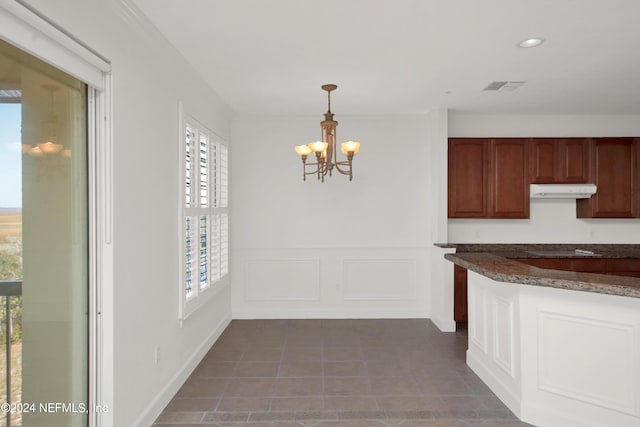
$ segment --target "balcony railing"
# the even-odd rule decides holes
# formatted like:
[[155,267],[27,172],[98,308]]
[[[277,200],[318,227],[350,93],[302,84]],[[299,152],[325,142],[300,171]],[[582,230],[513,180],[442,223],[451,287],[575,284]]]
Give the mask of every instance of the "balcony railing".
[[[13,317],[11,299],[22,295],[22,281],[0,281],[0,301],[2,301],[4,306],[4,325],[1,326],[5,333],[5,337],[6,349],[5,348],[6,358],[5,366],[6,372],[5,376],[6,392],[6,403],[8,403],[10,408],[12,403],[14,403],[12,393],[12,340],[13,328],[12,319]],[[10,410],[5,413],[6,421],[6,426],[13,426],[11,418],[12,414]],[[16,420],[18,423],[22,420]]]

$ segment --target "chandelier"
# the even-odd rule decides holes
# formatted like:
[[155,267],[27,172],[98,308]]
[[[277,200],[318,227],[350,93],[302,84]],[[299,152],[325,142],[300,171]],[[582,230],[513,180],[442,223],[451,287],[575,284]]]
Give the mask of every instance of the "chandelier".
[[[338,122],[333,120],[334,114],[330,111],[331,103],[330,93],[338,87],[334,84],[326,84],[320,87],[327,92],[328,98],[328,111],[324,114],[325,120],[320,123],[322,131],[321,140],[304,145],[299,145],[294,147],[297,154],[301,156],[303,167],[303,180],[306,181],[306,175],[317,175],[317,179],[323,182],[326,175],[331,176],[334,169],[344,175],[348,175],[350,182],[353,178],[352,167],[352,162],[354,155],[358,153],[360,148],[360,142],[349,141],[341,143],[341,150],[348,160],[337,161],[336,138],[336,129]],[[307,157],[311,152],[315,153],[316,162],[312,163],[307,163]]]
[[23,144],[22,151],[33,157],[42,157],[50,155],[54,155],[60,153],[63,157],[70,158],[71,156],[71,149],[66,149],[58,141],[57,133],[58,123],[54,108],[54,93],[61,88],[57,86],[48,84],[43,84],[42,87],[50,93],[50,109],[47,122],[44,122],[44,126],[46,130],[46,138],[41,142],[34,146],[27,144]]

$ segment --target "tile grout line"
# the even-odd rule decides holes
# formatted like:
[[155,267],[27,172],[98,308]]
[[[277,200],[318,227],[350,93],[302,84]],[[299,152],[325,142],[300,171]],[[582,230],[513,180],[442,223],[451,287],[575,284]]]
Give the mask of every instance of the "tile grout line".
[[322,399],[322,406],[323,410],[326,410],[327,401],[326,397],[325,368],[324,351],[325,353],[325,343],[321,340],[320,349],[320,367],[321,381],[322,387],[321,385]]
[[[362,338],[370,351],[365,355],[362,350],[362,343],[358,336],[349,337],[339,330],[330,329],[309,331],[323,339],[319,342],[320,374],[321,394],[306,394],[309,390],[294,395],[290,388],[279,388],[285,393],[280,397],[290,399],[301,397],[319,399],[312,404],[320,403],[321,410],[297,410],[298,404],[293,400],[281,408],[291,408],[288,410],[274,411],[277,391],[275,384],[282,379],[292,380],[317,377],[314,375],[298,375],[290,377],[280,377],[285,371],[286,360],[285,356],[288,349],[295,350],[292,323],[281,324],[286,330],[284,335],[278,335],[282,330],[255,328],[250,336],[241,330],[234,338],[242,339],[237,344],[245,347],[236,348],[233,364],[229,376],[221,377],[224,381],[221,394],[212,412],[220,414],[220,419],[207,419],[205,414],[201,422],[209,421],[230,427],[232,425],[238,427],[251,424],[256,421],[286,421],[301,427],[324,426],[326,422],[365,420],[374,421],[381,426],[399,426],[408,420],[426,419],[427,412],[431,414],[431,419],[471,420],[485,423],[495,419],[518,422],[512,426],[526,426],[500,407],[497,398],[489,399],[493,394],[484,392],[473,381],[476,377],[461,365],[465,361],[455,355],[462,351],[456,343],[452,346],[449,339],[429,340],[429,347],[446,345],[443,350],[432,350],[426,351],[423,345],[414,345],[419,341],[415,338],[402,339],[407,335],[401,335],[398,340],[389,338],[392,329],[375,329]],[[266,376],[248,377],[236,377],[236,374],[244,372],[241,362],[247,355],[250,347],[258,349],[262,345],[271,345],[270,349],[274,349],[276,339],[280,348],[276,372],[269,394],[251,395],[244,395],[240,388],[240,395],[226,396],[232,389],[230,382],[234,379],[243,378],[259,379]],[[402,402],[385,401],[383,406],[389,406],[388,410],[381,410],[380,398],[391,397],[414,396],[415,393],[397,394],[410,389],[396,387],[403,385],[402,381],[385,383],[384,378],[407,379],[416,385],[416,395],[433,401],[424,402],[432,409],[417,411],[399,410],[395,411],[393,407],[402,408],[408,407]],[[267,410],[253,410],[245,413],[255,414],[256,419],[237,423],[228,417],[241,410],[219,411],[222,407],[222,399],[227,398],[269,398],[259,406]],[[327,396],[327,373],[334,373],[332,377],[343,378],[348,383],[350,378],[366,378],[370,389],[363,394],[357,392],[358,387],[351,393]],[[334,397],[339,401],[345,398],[367,397],[371,399],[371,408],[376,407],[371,411],[346,410],[350,403],[342,410],[327,410],[327,397]],[[349,370],[347,365],[335,366],[336,372],[329,371],[326,365],[332,362],[340,363],[359,362],[364,364],[364,374],[351,376],[361,371]],[[341,354],[347,356],[354,345],[362,354],[357,359],[354,352],[347,360],[328,360],[328,349],[338,350],[337,357]],[[392,369],[382,369],[393,360],[397,361],[407,359],[407,363]],[[267,336],[258,343],[253,341],[261,332],[274,332],[274,336]],[[389,351],[384,351],[383,343],[393,346],[394,359],[388,359]],[[386,394],[374,394],[373,380],[377,381],[376,390]],[[371,376],[373,367],[378,374],[385,373],[386,375]],[[466,410],[464,405],[466,401],[474,406]],[[298,344],[302,346],[309,343],[305,340],[299,340]],[[257,374],[263,370],[260,366],[255,366]],[[387,359],[378,359],[375,355],[387,357]],[[249,401],[240,405],[255,405]],[[312,373],[305,369],[299,374]],[[384,354],[376,355],[378,350],[383,350]],[[372,327],[377,328],[380,323],[374,323]],[[248,366],[247,374],[251,372],[252,367]],[[300,356],[309,357],[304,351]],[[348,375],[338,375],[342,371]],[[205,380],[216,377],[204,377]],[[367,334],[367,329],[360,332]],[[304,362],[310,361],[303,357]],[[258,364],[263,361],[255,360]],[[175,418],[172,423],[179,421]],[[432,372],[438,375],[431,376]],[[405,346],[401,348],[394,345]],[[420,355],[420,359],[415,358]]]

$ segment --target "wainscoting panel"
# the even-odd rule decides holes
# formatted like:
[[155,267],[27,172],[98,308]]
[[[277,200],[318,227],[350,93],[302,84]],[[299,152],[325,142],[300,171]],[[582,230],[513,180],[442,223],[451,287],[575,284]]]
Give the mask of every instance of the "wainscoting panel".
[[469,318],[474,320],[469,322],[469,331],[468,331],[470,343],[487,355],[488,350],[487,339],[487,293],[485,289],[478,287],[468,287],[468,304],[469,302],[468,312]]
[[245,300],[250,301],[320,301],[320,258],[311,258],[309,259],[247,259],[246,266]]
[[533,425],[572,427],[640,427],[640,299],[495,281],[472,271],[468,271],[469,303],[469,348],[467,352],[467,363],[494,393],[523,421]]
[[493,359],[497,366],[501,368],[504,372],[513,378],[515,378],[514,350],[516,338],[514,334],[514,301],[509,299],[498,297],[493,297]]
[[391,259],[344,259],[342,263],[343,267],[342,283],[343,287],[343,299],[347,301],[365,301],[416,300],[417,294],[416,262],[413,260]]
[[231,249],[231,281],[233,318],[240,319],[266,318],[430,318],[429,248],[420,247],[410,248],[259,248]]
[[538,315],[539,368],[538,389],[572,399],[594,404],[606,408],[638,416],[638,393],[637,374],[640,367],[640,360],[636,359],[638,329],[636,325],[610,322],[606,320],[589,317],[578,317],[544,311],[540,311]]
[[468,298],[469,316],[468,320],[469,346],[467,353],[467,363],[507,406],[517,415],[519,414],[521,381],[519,361],[520,353],[519,349],[518,324],[516,315],[518,306],[517,287],[501,285],[491,279],[469,270],[468,275]]

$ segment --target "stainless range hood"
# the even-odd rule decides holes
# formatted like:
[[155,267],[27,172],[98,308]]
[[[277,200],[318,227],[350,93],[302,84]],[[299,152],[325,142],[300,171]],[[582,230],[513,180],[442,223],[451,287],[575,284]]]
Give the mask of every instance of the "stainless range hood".
[[530,184],[530,198],[552,198],[579,199],[588,198],[595,194],[597,189],[595,184]]

